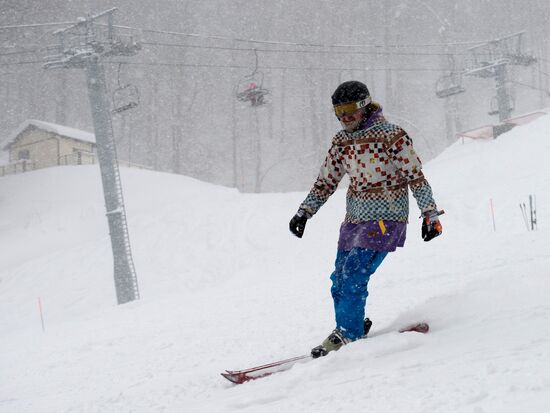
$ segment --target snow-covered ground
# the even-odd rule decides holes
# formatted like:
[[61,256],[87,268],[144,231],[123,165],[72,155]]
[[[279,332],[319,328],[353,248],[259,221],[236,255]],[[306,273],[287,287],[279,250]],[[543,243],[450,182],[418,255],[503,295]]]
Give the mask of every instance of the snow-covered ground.
[[[345,188],[340,189],[308,224],[303,240],[288,233],[288,222],[306,193],[251,195],[178,176],[123,168],[122,172],[130,233],[142,300],[116,306],[109,241],[98,168],[93,166],[51,168],[0,179],[0,412],[337,412],[544,412],[550,407],[550,195],[550,115],[515,129],[494,141],[457,143],[424,167],[440,207],[444,209],[444,235],[427,244],[421,240],[417,206],[413,201],[406,247],[389,256],[371,280],[367,313],[374,321],[372,337],[345,347],[339,352],[261,380],[234,387],[218,374],[225,369],[238,369],[306,353],[333,329],[333,312],[329,289],[339,225],[344,213]],[[519,206],[531,194],[537,195],[539,231],[527,232]],[[395,327],[417,320],[427,320],[432,328],[428,335],[395,333]],[[46,328],[42,332],[37,299],[41,298]],[[494,205],[496,232],[491,217],[490,200]]]

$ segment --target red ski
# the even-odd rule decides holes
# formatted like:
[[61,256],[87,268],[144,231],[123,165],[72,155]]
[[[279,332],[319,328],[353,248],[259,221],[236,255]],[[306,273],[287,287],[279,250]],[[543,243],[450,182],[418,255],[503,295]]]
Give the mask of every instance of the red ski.
[[[226,370],[226,372],[220,374],[225,378],[235,384],[241,384],[251,380],[254,380],[268,376],[278,372],[284,371],[289,369],[297,363],[304,362],[314,358],[308,354],[263,365],[242,370],[230,371],[232,370]],[[409,332],[429,333],[429,325],[425,322],[419,322],[403,327],[398,330],[400,333]]]
[[220,374],[228,380],[236,384],[241,384],[247,381],[258,379],[278,372],[288,370],[296,363],[305,360],[312,359],[311,355],[305,355],[278,361],[272,363],[243,370],[234,371],[226,370],[226,372]]
[[429,332],[429,324],[425,322],[421,322],[417,323],[411,324],[398,330],[400,332],[398,333],[411,332],[417,332],[425,334]]

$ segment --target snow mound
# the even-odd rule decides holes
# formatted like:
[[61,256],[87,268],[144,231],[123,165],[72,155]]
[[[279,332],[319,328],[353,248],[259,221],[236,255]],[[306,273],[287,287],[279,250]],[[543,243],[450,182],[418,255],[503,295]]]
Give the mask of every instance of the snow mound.
[[[287,223],[306,193],[252,195],[174,175],[129,169],[121,169],[132,246],[142,299],[116,307],[110,247],[99,172],[96,166],[60,167],[0,178],[0,370],[4,379],[0,388],[0,412],[221,412],[228,411],[271,412],[371,411],[490,412],[545,411],[550,403],[550,284],[547,279],[550,266],[549,235],[550,165],[545,159],[550,150],[550,115],[526,125],[518,127],[492,141],[456,143],[424,167],[443,215],[444,235],[427,244],[421,241],[417,208],[412,204],[406,247],[388,257],[371,281],[367,312],[374,321],[371,338],[345,347],[339,352],[271,377],[235,387],[218,375],[225,369],[238,369],[306,353],[333,329],[333,318],[329,287],[339,225],[344,213],[345,190],[339,190],[310,222],[301,241],[289,234]],[[528,232],[518,204],[528,202],[530,194],[537,195],[539,230]],[[395,333],[396,327],[421,319],[431,323],[428,335]],[[45,331],[41,324],[37,298],[41,298]]]

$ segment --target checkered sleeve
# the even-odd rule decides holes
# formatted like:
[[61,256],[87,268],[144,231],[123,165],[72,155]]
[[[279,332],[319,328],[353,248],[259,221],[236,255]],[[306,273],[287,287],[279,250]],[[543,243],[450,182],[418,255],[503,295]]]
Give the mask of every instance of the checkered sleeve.
[[321,167],[320,172],[311,190],[304,201],[300,206],[300,209],[306,211],[309,216],[314,215],[335,191],[345,172],[340,152],[339,151],[337,145],[333,144],[328,153],[322,166]]
[[431,188],[422,171],[422,165],[420,160],[414,149],[412,140],[403,129],[397,128],[389,138],[387,152],[394,165],[406,180],[422,213],[432,210],[436,210],[437,206],[433,198],[433,193]]

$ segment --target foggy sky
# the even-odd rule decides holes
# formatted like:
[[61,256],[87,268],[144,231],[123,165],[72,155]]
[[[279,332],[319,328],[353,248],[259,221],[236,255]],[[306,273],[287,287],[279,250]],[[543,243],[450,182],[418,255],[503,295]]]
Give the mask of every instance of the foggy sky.
[[[73,21],[77,18],[118,6],[115,23],[132,29],[119,29],[117,34],[130,35],[144,44],[139,54],[130,58],[112,57],[104,61],[111,96],[120,85],[132,84],[139,90],[139,107],[112,117],[119,158],[237,188],[243,191],[283,191],[308,189],[329,146],[330,140],[339,127],[331,109],[330,94],[342,80],[356,79],[367,83],[374,100],[382,104],[389,120],[402,125],[412,137],[424,162],[455,141],[456,132],[498,122],[498,117],[488,115],[495,92],[495,80],[470,77],[461,79],[466,92],[446,100],[435,97],[436,81],[442,76],[468,67],[470,46],[525,30],[525,51],[539,59],[532,67],[510,66],[507,89],[514,103],[514,116],[548,106],[549,53],[548,47],[550,4],[544,0],[458,1],[400,0],[386,1],[268,1],[254,0],[156,1],[0,1],[0,26]],[[93,131],[83,69],[43,70],[44,58],[54,52],[57,39],[52,33],[62,25],[0,30],[0,144],[24,120],[32,118]],[[269,91],[269,103],[257,109],[236,100],[236,91],[255,70],[255,48],[259,60],[254,79],[263,79],[263,87]]]

